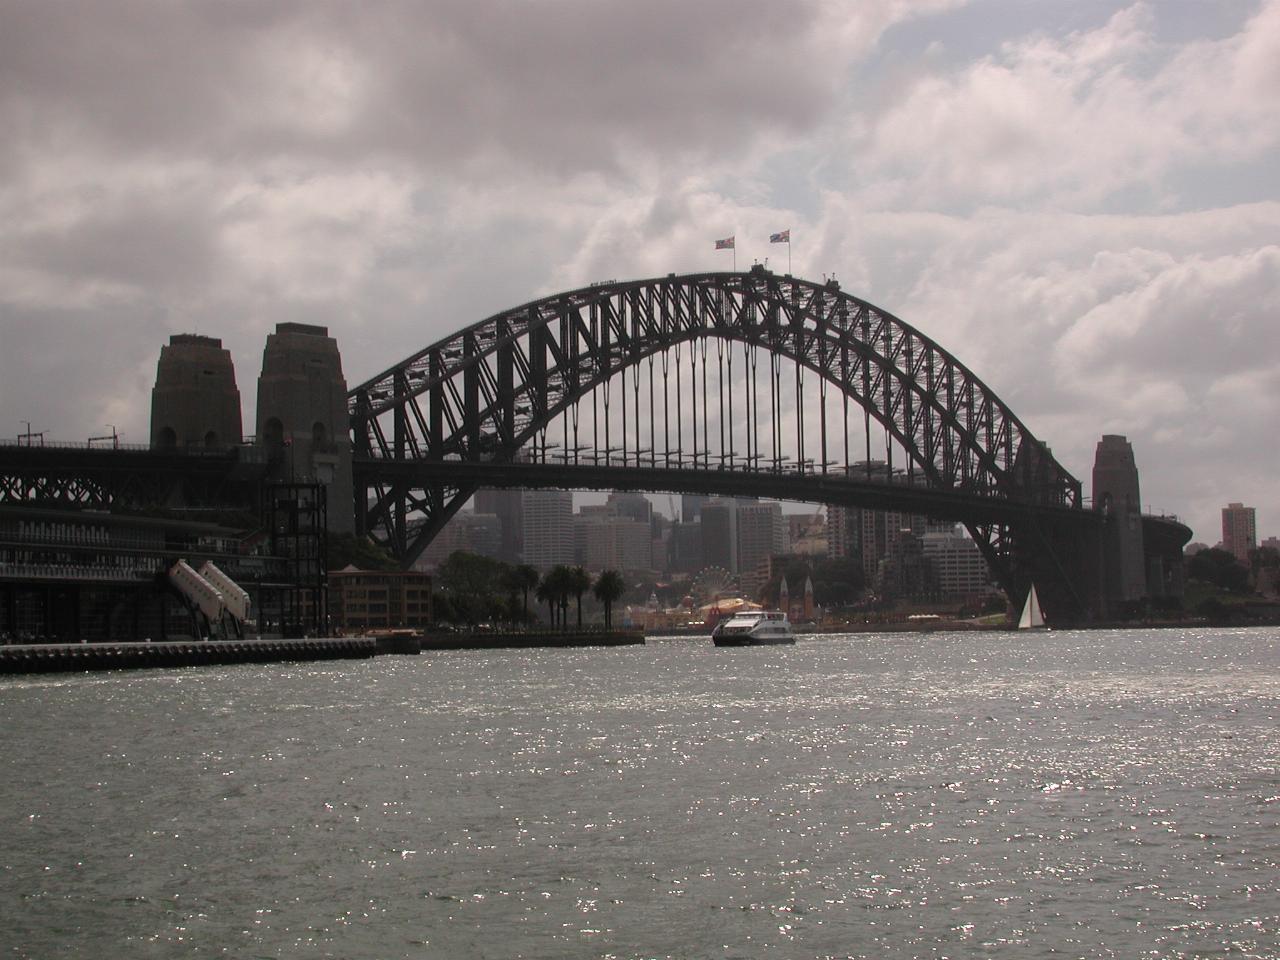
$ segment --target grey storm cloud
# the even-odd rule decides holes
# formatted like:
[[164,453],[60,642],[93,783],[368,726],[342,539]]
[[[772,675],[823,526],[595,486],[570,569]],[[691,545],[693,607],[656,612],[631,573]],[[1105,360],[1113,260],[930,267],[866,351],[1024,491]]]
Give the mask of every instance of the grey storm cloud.
[[739,266],[770,255],[769,232],[791,227],[797,274],[839,276],[845,288],[897,314],[954,352],[1012,406],[1076,474],[1085,478],[1101,431],[1130,435],[1152,500],[1185,516],[1212,543],[1217,508],[1230,499],[1256,503],[1262,531],[1280,532],[1276,450],[1261,439],[1278,411],[1280,170],[1280,1],[1216,6],[1044,0],[1031,15],[1022,0],[812,0],[782,4],[774,0],[442,0],[438,2],[0,2],[0,435],[13,435],[26,420],[64,440],[96,434],[105,422],[144,438],[156,357],[168,334],[196,331],[222,337],[234,356],[249,424],[264,335],[283,319],[326,323],[338,338],[352,383],[491,312],[594,280],[729,268],[710,241],[735,233]]
[[3,118],[22,133],[10,153],[34,142],[52,149],[65,140],[95,141],[105,151],[205,157],[236,164],[252,157],[298,156],[344,164],[358,158],[400,159],[464,178],[476,158],[554,172],[616,167],[627,152],[716,152],[739,147],[764,130],[799,132],[821,115],[841,87],[844,65],[812,57],[819,3],[779,4],[759,0],[605,3],[588,0],[506,0],[500,2],[199,4],[113,3],[8,4],[0,48]]

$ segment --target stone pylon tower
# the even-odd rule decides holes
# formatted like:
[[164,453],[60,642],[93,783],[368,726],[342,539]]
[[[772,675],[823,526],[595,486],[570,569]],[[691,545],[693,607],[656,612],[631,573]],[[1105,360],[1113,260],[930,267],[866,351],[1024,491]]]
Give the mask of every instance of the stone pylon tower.
[[1104,435],[1096,448],[1092,480],[1094,508],[1108,516],[1102,539],[1102,593],[1111,616],[1118,613],[1117,604],[1140,600],[1147,595],[1145,554],[1138,473],[1131,444],[1121,435]]
[[242,422],[240,400],[232,359],[220,339],[190,334],[171,335],[169,345],[162,346],[152,396],[150,436],[152,446],[163,448],[207,447],[214,448],[233,446],[242,442]]
[[332,532],[354,532],[352,458],[346,398],[347,391],[338,346],[325,327],[299,323],[280,323],[267,340],[258,387],[257,414],[257,441],[266,448],[274,479],[321,483],[327,487],[327,528]]

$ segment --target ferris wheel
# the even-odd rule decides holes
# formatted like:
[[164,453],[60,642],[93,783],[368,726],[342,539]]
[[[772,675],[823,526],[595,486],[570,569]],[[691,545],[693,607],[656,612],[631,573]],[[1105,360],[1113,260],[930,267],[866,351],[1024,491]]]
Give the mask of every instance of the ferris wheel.
[[722,567],[713,565],[704,568],[698,573],[692,584],[691,593],[697,603],[705,604],[724,597],[736,595],[739,591],[739,578]]

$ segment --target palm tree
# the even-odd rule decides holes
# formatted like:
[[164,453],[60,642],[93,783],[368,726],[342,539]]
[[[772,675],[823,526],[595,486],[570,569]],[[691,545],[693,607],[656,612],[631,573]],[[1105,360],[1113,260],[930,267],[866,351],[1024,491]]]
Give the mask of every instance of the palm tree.
[[513,571],[513,578],[523,593],[523,604],[526,622],[529,618],[528,599],[530,590],[536,588],[540,579],[537,569],[527,564],[522,564],[515,567]]
[[[528,602],[530,590],[536,588],[539,583],[539,574],[534,567],[527,565],[508,566],[503,573],[503,585],[511,591],[511,617],[513,621],[517,619],[516,608],[516,592],[523,593],[523,622],[527,624],[530,620],[530,615]],[[545,598],[537,597],[540,601]]]
[[570,568],[564,565],[557,565],[546,573],[539,584],[537,598],[548,603],[551,613],[552,626],[564,626],[567,622],[568,595],[572,590]]
[[560,609],[559,624],[562,628],[567,626],[567,620],[568,598],[573,589],[571,569],[565,565],[555,565],[547,575],[546,579],[558,600]]
[[568,570],[567,584],[576,597],[577,611],[577,626],[580,630],[582,626],[582,599],[583,593],[590,589],[592,585],[590,575],[579,565]]
[[537,600],[548,604],[550,624],[553,628],[556,624],[556,602],[558,598],[549,575],[538,582],[535,592],[535,596]]
[[604,616],[606,629],[612,629],[612,604],[625,593],[625,585],[621,576],[617,571],[605,570],[600,575],[592,589],[594,596],[604,604]]

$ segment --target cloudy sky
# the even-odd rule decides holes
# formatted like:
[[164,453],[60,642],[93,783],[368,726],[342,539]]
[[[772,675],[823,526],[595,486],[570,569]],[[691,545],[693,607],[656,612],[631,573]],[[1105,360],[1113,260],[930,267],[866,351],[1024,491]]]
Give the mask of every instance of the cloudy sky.
[[145,441],[156,357],[172,332],[218,335],[234,354],[249,425],[264,336],[282,319],[328,324],[353,384],[461,326],[535,297],[595,281],[729,268],[711,241],[735,233],[739,268],[770,255],[768,233],[790,227],[796,275],[827,276],[927,333],[970,365],[1087,486],[1097,437],[1121,432],[1134,443],[1147,505],[1182,516],[1207,543],[1220,539],[1219,508],[1231,499],[1257,506],[1260,536],[1280,535],[1280,0],[1034,0],[434,0],[430,2],[0,2],[0,437],[31,427],[59,440],[82,439],[114,423],[128,440]]

